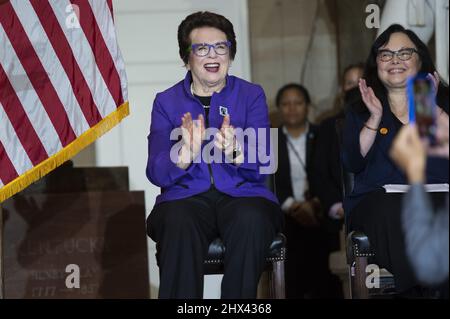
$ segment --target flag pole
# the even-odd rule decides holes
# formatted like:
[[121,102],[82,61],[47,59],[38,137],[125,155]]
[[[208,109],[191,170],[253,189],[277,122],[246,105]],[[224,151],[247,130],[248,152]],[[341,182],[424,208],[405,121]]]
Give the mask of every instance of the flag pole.
[[3,216],[2,207],[0,203],[0,299],[4,299],[4,282],[3,259]]

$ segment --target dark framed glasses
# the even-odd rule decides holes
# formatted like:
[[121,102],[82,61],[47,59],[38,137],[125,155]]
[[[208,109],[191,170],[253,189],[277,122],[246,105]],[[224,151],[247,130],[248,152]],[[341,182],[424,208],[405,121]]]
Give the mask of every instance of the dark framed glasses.
[[382,62],[387,62],[391,61],[394,57],[395,55],[399,60],[404,61],[406,61],[411,59],[414,53],[418,53],[417,49],[411,48],[405,48],[397,51],[393,51],[385,49],[379,50],[377,56]]

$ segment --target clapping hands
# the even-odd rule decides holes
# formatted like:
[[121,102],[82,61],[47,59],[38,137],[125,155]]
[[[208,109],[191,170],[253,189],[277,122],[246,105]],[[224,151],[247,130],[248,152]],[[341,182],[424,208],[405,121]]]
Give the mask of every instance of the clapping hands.
[[366,81],[366,80],[361,78],[359,81],[359,90],[360,90],[363,101],[371,114],[371,116],[379,120],[381,120],[383,109],[382,105],[380,101],[376,96],[372,88],[367,86]]
[[182,125],[181,125],[183,145],[179,152],[179,156],[177,166],[183,169],[185,169],[189,166],[192,161],[201,151],[201,147],[206,134],[204,118],[202,114],[198,116],[197,120],[193,120],[191,115],[189,112],[182,115]]
[[[177,166],[185,170],[190,164],[201,152],[203,140],[205,140],[206,134],[205,122],[202,114],[200,114],[196,120],[192,120],[192,116],[189,112],[182,115],[182,123],[181,127],[183,144],[179,152]],[[223,151],[226,157],[232,162],[238,165],[243,162],[243,155],[240,151],[240,146],[236,139],[234,127],[230,123],[230,115],[225,115],[220,129],[215,136],[214,144],[219,150]],[[237,155],[235,158],[232,156]]]
[[230,123],[230,115],[225,115],[220,130],[215,136],[215,145],[218,149],[222,150],[227,158],[232,162],[239,164],[242,162],[243,156],[242,154],[238,154],[236,158],[233,158],[235,152],[240,153],[240,148],[239,144],[236,139],[236,134],[235,129]]

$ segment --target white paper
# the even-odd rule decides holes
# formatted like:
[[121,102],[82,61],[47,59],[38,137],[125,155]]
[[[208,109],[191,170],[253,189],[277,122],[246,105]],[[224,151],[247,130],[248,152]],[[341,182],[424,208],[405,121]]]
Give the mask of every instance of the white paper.
[[[382,187],[385,189],[386,193],[405,193],[409,190],[410,186],[411,185],[405,184],[387,184]],[[424,185],[426,192],[449,192],[449,184],[444,183],[446,184],[426,184]]]

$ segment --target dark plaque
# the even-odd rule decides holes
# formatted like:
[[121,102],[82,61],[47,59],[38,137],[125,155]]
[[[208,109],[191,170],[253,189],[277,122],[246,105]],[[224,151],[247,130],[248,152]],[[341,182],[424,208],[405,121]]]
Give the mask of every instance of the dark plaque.
[[[2,204],[4,219],[3,241],[4,255],[4,284],[5,298],[149,298],[148,264],[145,225],[145,201],[143,192],[115,191],[95,191],[97,192],[49,193],[20,193]],[[74,287],[75,286],[79,277],[79,287]]]

